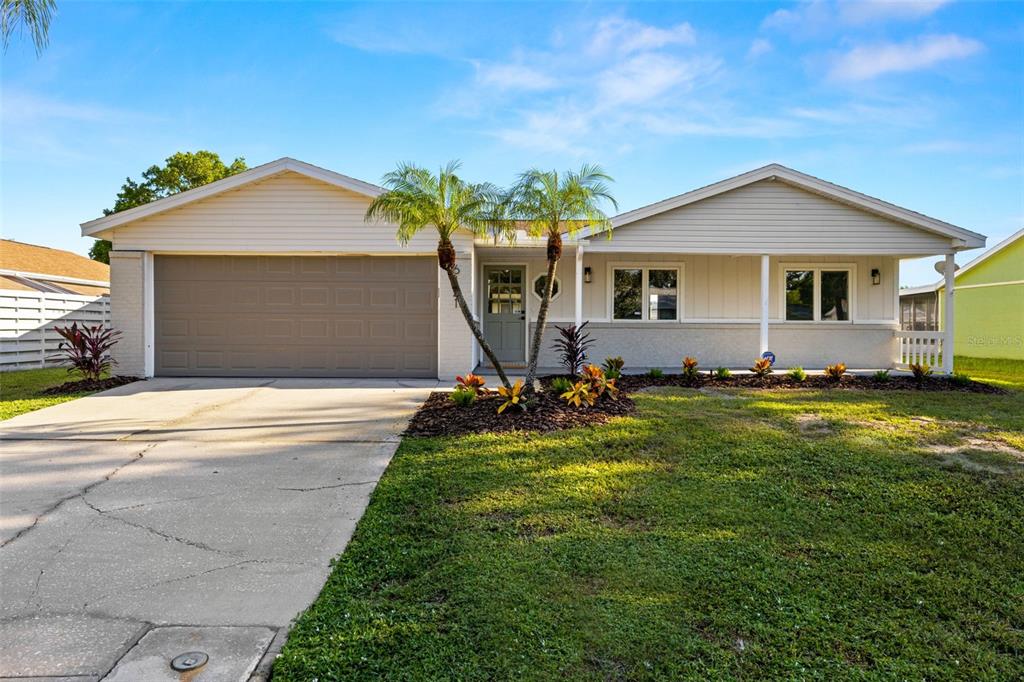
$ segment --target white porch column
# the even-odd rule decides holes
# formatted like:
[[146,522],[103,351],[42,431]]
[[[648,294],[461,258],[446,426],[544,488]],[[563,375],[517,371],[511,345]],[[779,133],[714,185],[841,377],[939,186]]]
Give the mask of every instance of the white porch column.
[[760,300],[761,302],[759,356],[768,350],[768,330],[769,308],[770,269],[769,256],[765,254],[761,256]]
[[575,257],[574,316],[574,323],[577,328],[581,326],[583,322],[583,288],[584,284],[583,277],[583,257],[584,247],[582,242],[578,242],[576,246]]
[[955,258],[954,254],[946,254],[944,268],[944,306],[942,356],[942,369],[945,374],[952,374],[954,357],[954,300]]

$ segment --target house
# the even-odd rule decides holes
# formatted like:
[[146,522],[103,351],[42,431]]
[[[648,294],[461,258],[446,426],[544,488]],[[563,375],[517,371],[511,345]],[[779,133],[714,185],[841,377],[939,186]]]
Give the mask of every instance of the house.
[[5,239],[0,241],[0,290],[31,291],[98,296],[109,293],[109,266],[68,251]]
[[[364,222],[365,208],[382,190],[375,185],[286,157],[199,188],[82,224],[82,234],[111,240],[112,321],[124,334],[116,353],[121,373],[142,375],[451,377],[478,366],[482,357],[436,263],[436,236],[427,229],[404,247],[397,243],[394,226]],[[550,315],[553,324],[590,322],[594,359],[620,354],[630,367],[677,366],[684,355],[698,356],[703,366],[747,366],[763,352],[773,351],[782,366],[818,367],[837,360],[854,367],[887,367],[906,361],[900,350],[916,340],[899,330],[898,291],[900,259],[943,254],[951,282],[954,252],[984,246],[984,236],[774,164],[614,217],[611,238],[586,232],[567,242]],[[462,233],[455,239],[460,281],[491,345],[509,363],[524,362],[544,267],[544,244],[527,238],[508,245]],[[555,366],[551,328],[542,348],[541,365]]]
[[[955,293],[953,297],[956,326],[954,337],[956,354],[969,357],[1024,360],[1024,228],[968,263],[954,275]],[[939,330],[946,298],[944,280],[930,285],[900,291],[901,317],[904,329]]]
[[15,370],[56,364],[55,358],[61,339],[53,330],[53,326],[64,326],[76,323],[90,325],[105,324],[108,318],[109,266],[67,251],[9,240],[0,240],[0,371]]

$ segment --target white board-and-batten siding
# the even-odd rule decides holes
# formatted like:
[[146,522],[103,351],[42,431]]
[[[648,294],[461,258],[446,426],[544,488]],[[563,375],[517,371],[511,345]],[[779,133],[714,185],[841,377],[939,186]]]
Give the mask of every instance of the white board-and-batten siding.
[[617,227],[610,240],[597,236],[591,238],[586,250],[593,252],[650,252],[669,251],[690,253],[773,254],[848,254],[929,255],[949,251],[952,245],[950,238],[888,219],[793,186],[781,181],[764,180]]
[[[287,171],[224,193],[138,220],[111,231],[115,249],[159,252],[220,253],[315,253],[338,254],[431,254],[437,250],[437,233],[432,229],[425,229],[404,247],[397,241],[395,225],[365,221],[364,216],[372,198],[291,171]],[[470,238],[459,235],[457,245],[470,244]]]

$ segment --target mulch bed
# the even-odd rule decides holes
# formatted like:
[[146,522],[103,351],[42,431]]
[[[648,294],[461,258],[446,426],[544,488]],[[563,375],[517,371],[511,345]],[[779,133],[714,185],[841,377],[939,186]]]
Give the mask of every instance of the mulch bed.
[[460,407],[450,400],[450,392],[433,392],[413,417],[406,431],[406,435],[421,436],[437,436],[516,431],[547,432],[588,425],[605,423],[612,418],[632,413],[636,406],[628,396],[620,394],[617,400],[603,399],[592,407],[582,408],[571,407],[552,393],[544,392],[535,394],[526,410],[508,409],[500,415],[496,410],[503,400],[494,394],[479,398],[472,404],[466,407]]
[[94,392],[106,390],[140,380],[134,377],[114,376],[96,381],[88,380],[69,381],[57,386],[42,391],[42,395],[65,395],[86,392]]
[[[801,383],[783,374],[774,374],[763,377],[743,374],[721,379],[702,373],[697,380],[687,380],[677,374],[667,374],[661,377],[645,375],[626,375],[617,380],[620,391],[618,400],[603,399],[591,407],[578,408],[569,406],[552,392],[544,391],[534,395],[526,411],[510,409],[501,414],[496,413],[502,399],[494,394],[482,397],[469,406],[461,407],[450,401],[450,392],[433,392],[412,418],[405,433],[412,436],[447,436],[467,434],[522,431],[547,432],[604,423],[614,417],[628,415],[636,409],[628,394],[650,387],[777,389],[876,390],[952,391],[972,393],[999,394],[1007,392],[998,387],[974,381],[959,383],[943,377],[928,377],[920,382],[909,376],[891,376],[888,381],[879,381],[870,376],[846,375],[838,383],[822,375],[810,375]],[[540,377],[541,385],[547,390],[555,376]]]
[[935,376],[926,377],[920,382],[910,376],[893,375],[886,381],[879,381],[870,376],[847,374],[838,383],[823,375],[810,375],[802,382],[797,382],[783,373],[774,373],[765,377],[759,377],[749,374],[735,375],[722,379],[702,373],[696,381],[688,381],[678,374],[667,374],[662,377],[652,377],[648,375],[627,375],[620,378],[618,384],[623,392],[632,392],[645,388],[657,386],[733,388],[778,389],[878,390],[900,390],[949,391],[990,394],[1001,394],[1007,392],[996,386],[975,381],[961,382],[952,381],[945,377]]

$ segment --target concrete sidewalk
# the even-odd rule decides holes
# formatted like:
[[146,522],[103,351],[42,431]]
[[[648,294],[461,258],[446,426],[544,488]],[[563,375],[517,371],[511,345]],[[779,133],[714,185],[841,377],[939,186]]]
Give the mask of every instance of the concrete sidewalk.
[[397,446],[401,429],[437,382],[317,380],[277,380],[159,379],[130,385],[0,422],[0,575],[0,676],[100,680],[124,657],[111,679],[178,679],[163,654],[185,644],[211,655],[200,679],[247,679],[263,652],[280,646],[288,622],[315,598],[329,572],[329,561],[342,551]]

